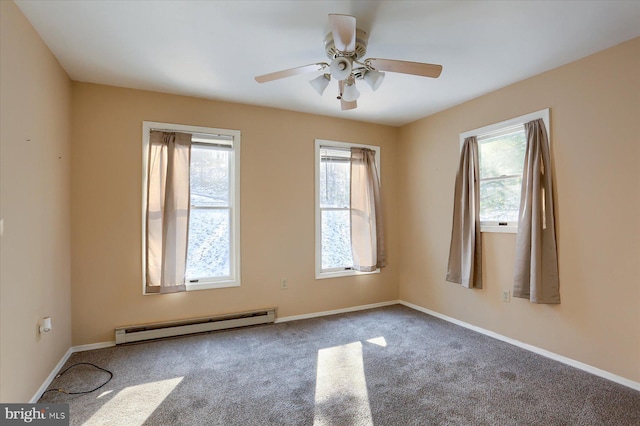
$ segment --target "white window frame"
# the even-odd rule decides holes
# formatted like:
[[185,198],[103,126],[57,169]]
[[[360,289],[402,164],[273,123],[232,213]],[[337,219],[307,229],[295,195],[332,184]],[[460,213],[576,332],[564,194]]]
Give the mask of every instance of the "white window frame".
[[[539,119],[543,120],[546,128],[549,145],[551,145],[550,116],[550,108],[541,110],[500,122],[465,132],[460,134],[460,150],[463,147],[464,141],[467,137],[475,136],[479,139],[499,133],[509,128],[524,124],[533,120]],[[517,233],[518,227],[518,222],[509,222],[505,225],[501,225],[495,221],[481,221],[481,232]]]
[[151,295],[160,293],[145,293],[146,267],[146,214],[148,171],[148,154],[150,139],[150,133],[152,129],[160,129],[170,131],[221,136],[232,139],[231,162],[233,170],[230,174],[230,184],[231,188],[229,203],[231,207],[230,245],[230,277],[209,280],[196,283],[186,283],[187,291],[234,287],[239,287],[241,283],[240,250],[240,161],[241,131],[224,129],[159,122],[143,121],[142,132],[142,228],[142,291],[144,295]]
[[321,161],[320,151],[322,147],[327,147],[346,150],[350,150],[352,147],[361,148],[367,148],[375,151],[375,156],[376,166],[381,180],[380,158],[381,152],[381,148],[377,146],[344,142],[335,141],[320,139],[315,139],[315,203],[315,279],[325,279],[361,275],[366,275],[380,273],[379,268],[374,271],[368,272],[362,272],[351,269],[341,270],[322,270],[322,247],[321,224],[320,195],[320,159]]

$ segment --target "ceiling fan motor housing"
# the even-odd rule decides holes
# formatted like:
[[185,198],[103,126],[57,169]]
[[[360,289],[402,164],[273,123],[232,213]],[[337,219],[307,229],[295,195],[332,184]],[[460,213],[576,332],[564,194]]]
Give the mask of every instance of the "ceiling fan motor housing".
[[352,71],[352,67],[351,60],[345,57],[336,57],[331,63],[330,68],[330,72],[332,77],[338,80],[345,80],[351,75]]
[[360,94],[356,86],[356,80],[364,80],[374,91],[380,87],[385,75],[385,71],[435,78],[439,77],[442,70],[442,65],[413,62],[398,60],[374,58],[364,59],[367,50],[368,36],[366,32],[356,27],[356,20],[353,16],[341,14],[329,14],[329,18],[331,30],[324,38],[325,52],[331,64],[323,62],[315,63],[271,73],[255,77],[257,82],[262,83],[300,74],[325,70],[323,75],[314,78],[310,83],[321,96],[332,78],[339,82],[339,98],[343,110],[353,109],[357,107],[357,100]]
[[[354,52],[341,52],[336,49],[334,40],[332,32],[328,33],[324,40],[325,47],[325,51],[328,58],[332,60],[337,57],[342,56],[350,56],[356,59],[363,58],[366,53],[367,46],[368,36],[366,32],[360,29],[356,29],[356,35],[355,48]],[[352,55],[345,55],[345,53],[349,53]]]

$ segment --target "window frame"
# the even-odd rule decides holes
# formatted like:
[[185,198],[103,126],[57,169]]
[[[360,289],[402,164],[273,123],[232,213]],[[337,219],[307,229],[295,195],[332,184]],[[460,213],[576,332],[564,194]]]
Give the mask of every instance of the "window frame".
[[[496,134],[519,125],[524,126],[525,123],[538,119],[542,119],[546,128],[549,145],[551,147],[550,109],[547,108],[537,111],[496,123],[472,130],[460,133],[459,138],[459,144],[461,151],[465,140],[468,137],[475,136],[479,139]],[[518,222],[509,222],[505,225],[499,225],[504,222],[490,221],[480,221],[480,232],[499,233],[517,233],[518,229]]]
[[315,279],[326,279],[362,275],[367,275],[380,273],[379,267],[375,271],[367,272],[362,272],[351,269],[339,270],[322,270],[322,241],[321,224],[320,187],[320,162],[321,158],[320,151],[322,147],[345,150],[349,150],[353,147],[358,148],[367,148],[375,151],[375,159],[380,181],[382,178],[380,165],[381,155],[381,148],[378,146],[320,139],[315,139],[314,143],[315,147],[315,161],[314,166],[315,176],[314,180],[315,200]]
[[[231,222],[230,231],[230,277],[210,279],[196,283],[185,282],[187,291],[202,290],[220,288],[239,287],[241,283],[240,232],[240,164],[241,132],[237,130],[224,129],[168,123],[147,121],[143,121],[142,126],[142,281],[142,289],[143,295],[151,295],[160,293],[146,293],[145,289],[146,273],[146,214],[148,171],[148,154],[151,130],[159,130],[181,132],[195,134],[213,135],[231,140],[231,148],[229,152],[231,156],[230,165],[232,169],[229,174],[230,182],[229,204],[231,211],[230,218]],[[199,146],[207,142],[198,142]]]

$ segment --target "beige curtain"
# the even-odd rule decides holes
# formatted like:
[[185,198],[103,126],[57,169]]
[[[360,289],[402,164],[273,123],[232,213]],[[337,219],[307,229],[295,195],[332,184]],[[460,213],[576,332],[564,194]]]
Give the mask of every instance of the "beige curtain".
[[150,137],[148,172],[147,224],[146,235],[147,254],[146,293],[170,293],[186,290],[185,277],[187,254],[189,212],[190,200],[190,169],[191,135],[182,133],[171,133],[152,131]]
[[457,283],[467,288],[482,289],[482,259],[481,252],[482,246],[481,241],[479,211],[479,171],[477,137],[473,136],[465,139],[462,149],[455,187],[453,221],[448,267],[446,281]]
[[548,140],[545,125],[541,118],[525,124],[527,143],[522,181],[522,187],[516,248],[515,275],[513,297],[528,298],[532,303],[553,304],[560,303],[558,266],[557,257],[552,187],[552,178]]
[[354,270],[365,272],[373,271],[386,265],[385,247],[383,232],[383,220],[381,196],[378,172],[375,161],[375,151],[364,148],[351,148],[351,239]]

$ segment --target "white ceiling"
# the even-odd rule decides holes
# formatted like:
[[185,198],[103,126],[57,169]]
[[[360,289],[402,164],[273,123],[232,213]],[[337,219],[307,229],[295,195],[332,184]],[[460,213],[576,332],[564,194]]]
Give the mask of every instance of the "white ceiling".
[[[266,106],[391,125],[402,125],[633,38],[640,36],[640,1],[233,1],[17,1],[17,4],[73,80]],[[255,76],[307,64],[327,61],[322,40],[329,31],[328,13],[350,14],[356,17],[358,26],[369,34],[367,57],[394,59],[441,64],[444,70],[438,80],[388,72],[382,86],[375,92],[362,82],[357,83],[361,93],[357,110],[342,111],[336,98],[337,82],[333,81],[321,98],[308,83],[318,72],[261,84],[254,81]]]

